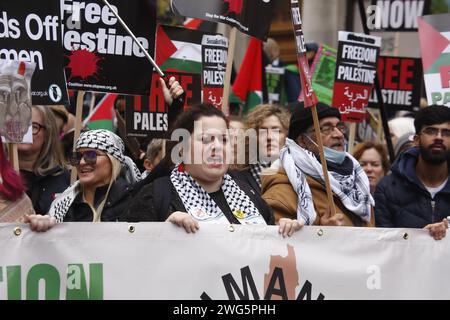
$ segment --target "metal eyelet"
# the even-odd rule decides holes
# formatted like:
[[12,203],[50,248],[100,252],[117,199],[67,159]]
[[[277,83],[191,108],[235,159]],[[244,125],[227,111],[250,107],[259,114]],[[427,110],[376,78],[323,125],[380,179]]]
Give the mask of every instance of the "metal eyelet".
[[228,227],[228,231],[230,232],[234,232],[235,231],[235,227],[233,225],[229,225]]
[[21,228],[19,227],[15,227],[13,232],[15,236],[20,236],[22,232]]
[[324,233],[323,229],[319,229],[317,232],[317,234],[320,238],[321,237],[325,234]]
[[409,238],[409,234],[408,233],[404,233],[403,238],[404,240],[408,240]]
[[128,228],[129,233],[134,233],[136,229],[133,225],[129,225]]

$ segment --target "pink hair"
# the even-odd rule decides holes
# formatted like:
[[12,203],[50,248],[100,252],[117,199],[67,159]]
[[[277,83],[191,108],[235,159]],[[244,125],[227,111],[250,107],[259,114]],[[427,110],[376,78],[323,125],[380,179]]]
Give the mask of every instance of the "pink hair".
[[21,177],[12,167],[5,155],[3,148],[3,144],[0,136],[0,173],[2,181],[0,184],[0,192],[6,199],[10,201],[14,201],[18,199],[22,196],[26,189],[24,182]]

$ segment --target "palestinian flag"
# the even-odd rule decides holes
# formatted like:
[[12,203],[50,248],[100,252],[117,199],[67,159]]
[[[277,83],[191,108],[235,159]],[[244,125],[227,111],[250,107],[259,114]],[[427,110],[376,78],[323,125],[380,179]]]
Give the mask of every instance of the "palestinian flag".
[[159,25],[157,29],[156,42],[156,63],[164,71],[174,71],[201,74],[202,70],[202,38],[204,34],[203,32],[177,27]]
[[421,47],[424,76],[427,94],[427,99],[429,104],[436,104],[450,106],[450,14],[446,14],[430,15],[418,17],[418,24],[419,38]]
[[91,113],[90,113],[82,123],[86,126],[91,130],[98,129],[105,129],[114,132],[113,120],[114,118],[114,103],[118,94],[106,94],[101,100],[95,107]]
[[262,72],[262,41],[252,37],[250,41],[244,58],[241,67],[233,85],[230,100],[231,103],[240,103],[245,105],[244,113],[247,113],[257,105],[263,103],[263,85],[262,81],[263,77]]
[[217,31],[217,23],[200,19],[194,18],[186,18],[186,19],[183,23],[183,27],[189,29],[201,31],[209,33],[216,33]]

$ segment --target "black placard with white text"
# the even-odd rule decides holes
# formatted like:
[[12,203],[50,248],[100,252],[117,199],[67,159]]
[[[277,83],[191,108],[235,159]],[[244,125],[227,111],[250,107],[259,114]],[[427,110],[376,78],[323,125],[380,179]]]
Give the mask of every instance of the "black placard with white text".
[[[168,111],[164,100],[164,96],[160,84],[160,78],[158,74],[154,74],[153,79],[152,88],[150,96],[127,96],[126,101],[126,108],[125,112],[126,124],[126,132],[127,136],[145,137],[169,139],[170,137],[169,132]],[[174,77],[180,84],[186,93],[185,108],[190,105],[194,105],[201,102],[201,76],[197,74],[173,72],[165,72],[168,77]]]
[[37,105],[46,105],[65,104],[69,103],[63,66],[63,54],[61,40],[60,0],[42,0],[38,1],[20,0],[2,1],[0,5],[0,59],[17,60],[36,63],[36,68],[31,83],[32,104]]
[[367,25],[369,30],[381,32],[384,31],[407,32],[414,32],[418,30],[417,17],[425,15],[430,12],[431,0],[371,0],[371,6],[367,8]]
[[[79,1],[63,0],[64,26],[63,46],[65,51],[65,70],[69,89],[138,95],[150,95],[151,76],[153,68],[143,53],[108,7],[101,0]],[[136,0],[132,1],[110,0],[110,4],[128,26],[141,44],[153,58],[154,54],[156,21],[156,0]]]

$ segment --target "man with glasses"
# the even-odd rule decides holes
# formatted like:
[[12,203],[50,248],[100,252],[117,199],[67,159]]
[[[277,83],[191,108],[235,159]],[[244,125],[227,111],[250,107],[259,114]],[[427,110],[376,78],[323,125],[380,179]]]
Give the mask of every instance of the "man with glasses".
[[443,106],[434,105],[420,110],[417,114],[414,123],[416,134],[414,138],[415,147],[409,149],[399,156],[392,168],[392,174],[380,181],[374,194],[376,206],[375,208],[376,226],[383,227],[426,228],[437,241],[445,237],[448,226],[447,218],[450,214],[450,193],[449,170],[450,148],[450,108]]
[[368,178],[359,164],[350,154],[345,151],[347,128],[346,124],[342,122],[339,110],[319,102],[317,108],[321,136],[328,167],[336,214],[331,216],[330,204],[328,202],[313,122],[311,109],[298,106],[291,115],[288,138],[280,156],[281,167],[275,172],[269,173],[262,177],[262,196],[272,208],[276,220],[282,217],[302,219],[306,224],[313,225],[358,226],[370,226],[374,225],[372,212],[373,200],[371,196]]

